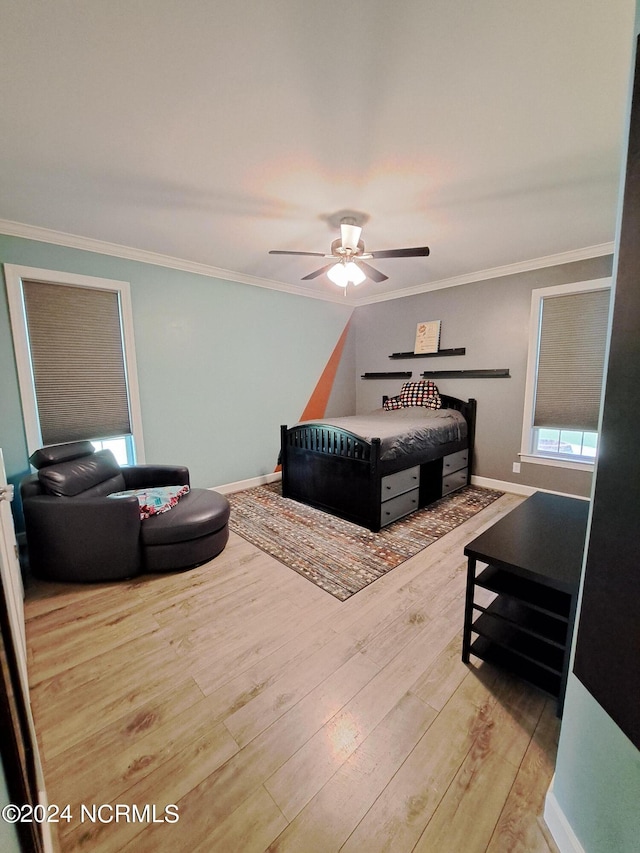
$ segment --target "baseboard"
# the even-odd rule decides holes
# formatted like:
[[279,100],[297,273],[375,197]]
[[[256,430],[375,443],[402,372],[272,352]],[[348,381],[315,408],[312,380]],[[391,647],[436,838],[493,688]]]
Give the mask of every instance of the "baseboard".
[[509,481],[502,481],[494,479],[472,475],[470,484],[482,487],[489,488],[516,494],[530,496],[537,490],[534,488],[526,485],[514,483]]
[[[566,493],[554,492],[508,481],[504,481],[472,475],[470,484],[525,496],[529,496],[538,491],[564,495]],[[282,476],[280,471],[269,474],[217,486],[209,488],[223,494],[231,493],[280,480]],[[589,498],[577,495],[566,495],[566,496],[586,500]]]
[[[45,820],[41,822],[41,828],[43,844],[43,849],[44,853],[54,853],[54,846],[52,830],[48,822]],[[46,792],[43,790],[38,790],[38,804],[42,805],[45,811],[44,814],[49,814],[50,805],[47,798]]]
[[227,494],[262,485],[280,480],[282,476],[281,472],[276,472],[264,475],[244,480],[212,487],[212,490],[216,491],[222,494]]
[[588,501],[589,497],[529,486],[524,484],[520,484],[509,481],[502,481],[494,479],[472,475],[470,484],[506,492],[525,496],[529,496],[538,491],[546,493],[559,495]]
[[544,820],[553,838],[561,853],[585,853],[584,849],[577,838],[570,824],[559,805],[553,791],[553,778],[545,799]]

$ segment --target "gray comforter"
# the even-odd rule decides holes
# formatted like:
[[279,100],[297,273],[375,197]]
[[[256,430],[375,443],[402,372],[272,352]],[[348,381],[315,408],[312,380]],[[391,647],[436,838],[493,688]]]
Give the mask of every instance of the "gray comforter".
[[454,409],[444,409],[434,410],[422,407],[412,407],[388,411],[381,408],[368,414],[326,419],[321,422],[311,421],[302,423],[320,423],[346,430],[370,442],[374,438],[381,438],[381,461],[388,461],[411,456],[417,452],[433,449],[445,444],[463,440],[467,435],[467,424],[462,414]]

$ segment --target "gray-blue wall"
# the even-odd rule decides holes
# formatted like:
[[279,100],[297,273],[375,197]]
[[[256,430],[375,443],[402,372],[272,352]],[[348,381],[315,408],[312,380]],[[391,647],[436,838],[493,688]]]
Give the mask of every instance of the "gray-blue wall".
[[[0,262],[130,281],[146,461],[185,464],[190,468],[194,486],[212,487],[273,472],[279,451],[279,425],[297,421],[353,311],[347,306],[100,254],[12,237],[0,236]],[[0,290],[0,441],[10,482],[17,482],[29,469],[5,289]],[[340,405],[355,410],[353,343],[346,346],[333,395]]]
[[[358,377],[366,372],[413,371],[412,379],[418,379],[424,370],[509,368],[511,378],[489,379],[459,378],[434,380],[442,392],[462,399],[477,398],[478,406],[474,475],[530,487],[587,496],[591,486],[591,473],[523,462],[520,474],[513,474],[513,463],[519,461],[522,433],[532,289],[611,276],[611,255],[434,291],[357,308],[355,317],[357,346],[356,367]],[[441,349],[466,347],[465,356],[390,360],[390,353],[413,351],[417,322],[441,319]],[[398,394],[403,380],[359,380],[357,384],[357,412],[368,411],[380,405],[381,394]]]

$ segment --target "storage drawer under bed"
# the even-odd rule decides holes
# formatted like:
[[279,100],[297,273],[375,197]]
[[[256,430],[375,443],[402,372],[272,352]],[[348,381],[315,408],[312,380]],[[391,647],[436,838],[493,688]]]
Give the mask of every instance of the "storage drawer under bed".
[[463,467],[462,471],[454,471],[453,474],[447,474],[447,476],[442,478],[442,497],[456,491],[456,489],[461,489],[462,487],[467,485],[467,469]]
[[381,507],[381,528],[396,520],[412,512],[418,508],[419,504],[419,488],[416,488],[411,491],[406,492],[387,501],[382,502]]
[[454,472],[468,467],[469,452],[466,448],[457,452],[448,455],[443,458],[443,478]]
[[395,497],[413,489],[418,488],[420,481],[420,465],[411,468],[399,471],[393,474],[384,476],[381,481],[381,501],[383,502]]
[[447,475],[442,478],[442,497],[466,485],[467,483],[468,473],[466,468]]

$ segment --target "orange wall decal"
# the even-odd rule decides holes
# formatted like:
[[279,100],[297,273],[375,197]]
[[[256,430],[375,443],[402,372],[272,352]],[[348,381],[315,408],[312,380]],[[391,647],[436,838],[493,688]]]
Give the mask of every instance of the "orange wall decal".
[[[351,322],[350,318],[343,331],[299,419],[300,421],[321,419],[325,414],[328,402],[333,386]],[[280,471],[282,466],[278,465],[274,471]]]
[[335,379],[351,322],[351,318],[347,323],[329,359],[299,420],[314,420],[324,417],[330,395]]

